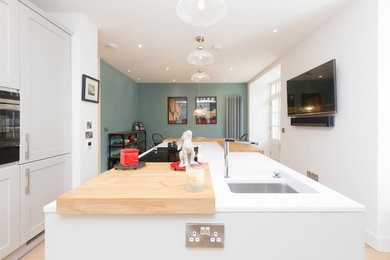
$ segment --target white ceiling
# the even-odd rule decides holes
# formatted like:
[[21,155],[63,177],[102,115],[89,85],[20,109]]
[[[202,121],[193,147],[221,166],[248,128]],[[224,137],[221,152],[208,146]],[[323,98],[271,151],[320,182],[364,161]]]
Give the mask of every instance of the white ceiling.
[[[30,0],[47,12],[78,12],[86,16],[99,30],[99,56],[105,60],[137,82],[174,82],[191,82],[190,77],[199,68],[186,62],[186,56],[198,46],[195,37],[200,34],[205,36],[204,48],[213,54],[216,60],[214,64],[202,66],[211,78],[210,82],[247,82],[303,38],[353,0],[225,0],[228,10],[227,15],[223,21],[210,27],[202,28],[193,27],[182,22],[176,15],[176,0]],[[114,43],[118,45],[118,49],[113,50],[106,47],[108,43]],[[213,44],[220,44],[223,48],[218,51],[212,49]],[[278,33],[273,33],[273,29],[278,29]],[[138,44],[142,44],[143,48],[138,48]]]

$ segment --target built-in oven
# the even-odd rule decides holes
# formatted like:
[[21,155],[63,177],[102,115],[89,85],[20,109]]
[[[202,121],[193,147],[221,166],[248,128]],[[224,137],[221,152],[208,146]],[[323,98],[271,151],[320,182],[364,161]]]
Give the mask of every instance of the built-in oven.
[[0,164],[3,164],[12,162],[19,161],[20,132],[20,96],[18,91],[16,89],[15,91],[2,88],[0,90]]

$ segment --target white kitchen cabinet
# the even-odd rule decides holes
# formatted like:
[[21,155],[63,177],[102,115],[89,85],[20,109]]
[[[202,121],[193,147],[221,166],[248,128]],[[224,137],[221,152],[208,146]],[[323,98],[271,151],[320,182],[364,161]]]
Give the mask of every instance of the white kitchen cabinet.
[[0,69],[0,86],[12,88],[19,89],[19,2],[16,0],[0,0]]
[[19,178],[19,168],[18,164],[13,166],[3,167],[0,168],[0,259],[1,259],[19,247]]
[[24,243],[44,230],[44,220],[43,207],[47,204],[53,201],[59,196],[69,190],[70,182],[69,174],[70,170],[69,155],[65,155],[25,164],[20,166],[21,185],[20,196],[20,244]]
[[67,33],[21,3],[20,8],[20,79],[21,105],[21,138],[20,163],[30,162],[50,157],[68,153],[70,152],[70,116],[71,118],[70,82],[71,78],[70,73],[70,37]]

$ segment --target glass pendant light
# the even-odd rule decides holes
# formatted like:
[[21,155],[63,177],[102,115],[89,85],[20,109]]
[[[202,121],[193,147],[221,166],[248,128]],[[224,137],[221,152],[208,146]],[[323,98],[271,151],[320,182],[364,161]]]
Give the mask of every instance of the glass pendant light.
[[199,69],[196,73],[192,75],[191,80],[191,81],[198,82],[204,82],[210,80],[210,76],[207,74],[201,69]]
[[191,25],[201,27],[209,26],[217,23],[224,19],[226,15],[227,11],[227,6],[223,0],[180,0],[177,5],[176,12],[179,18],[184,22]]
[[[196,108],[193,113],[193,116],[199,117],[203,117],[206,116],[206,110],[204,109],[203,108],[200,104],[199,107]],[[200,83],[198,83],[198,96],[200,96]]]
[[204,50],[202,46],[200,46],[196,48],[198,49],[197,50],[193,51],[189,54],[187,58],[187,62],[194,65],[206,65],[210,64],[214,62],[214,58],[212,54],[209,52],[205,50]]

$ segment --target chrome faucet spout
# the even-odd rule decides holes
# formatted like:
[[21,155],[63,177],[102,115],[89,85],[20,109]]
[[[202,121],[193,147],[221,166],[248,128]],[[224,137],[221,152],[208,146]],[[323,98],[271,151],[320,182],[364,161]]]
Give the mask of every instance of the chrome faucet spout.
[[258,146],[258,142],[242,141],[237,140],[233,139],[225,139],[224,146],[224,176],[225,178],[229,178],[228,160],[229,154],[229,144],[232,142],[237,143],[250,144]]
[[226,141],[229,139],[225,139],[224,146],[224,175],[225,178],[229,178],[228,167],[228,161],[229,147],[230,141]]

